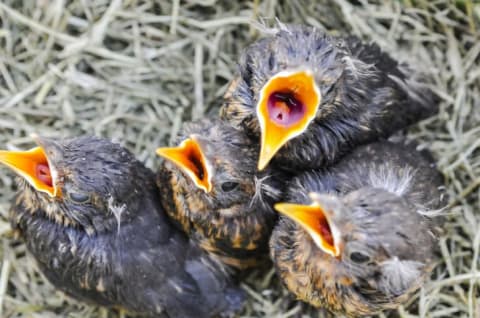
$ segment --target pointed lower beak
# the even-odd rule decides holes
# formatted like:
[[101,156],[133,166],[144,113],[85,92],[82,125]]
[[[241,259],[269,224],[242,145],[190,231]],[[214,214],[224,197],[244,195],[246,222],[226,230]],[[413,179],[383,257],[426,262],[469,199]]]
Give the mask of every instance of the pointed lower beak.
[[335,226],[330,222],[328,214],[321,206],[316,203],[310,205],[306,205],[289,203],[278,203],[273,207],[279,212],[290,218],[304,228],[307,233],[311,236],[317,246],[326,253],[334,257],[338,257],[340,254],[339,241],[339,234]]
[[52,197],[58,196],[59,192],[52,176],[52,171],[45,152],[42,147],[36,147],[27,151],[6,151],[4,150],[0,151],[0,162],[10,168],[23,178],[38,191],[46,193]]
[[309,71],[285,71],[277,74],[270,79],[264,86],[260,92],[260,97],[256,109],[257,116],[261,130],[261,148],[258,166],[258,170],[263,170],[278,151],[286,142],[303,133],[314,118],[316,114],[321,101],[321,96],[320,91],[317,86],[313,74]]
[[183,172],[187,174],[197,187],[208,193],[212,190],[212,181],[211,183],[212,173],[210,167],[199,143],[195,136],[189,136],[191,137],[186,139],[177,147],[164,147],[156,149],[156,153],[160,156],[170,161],[179,167]]

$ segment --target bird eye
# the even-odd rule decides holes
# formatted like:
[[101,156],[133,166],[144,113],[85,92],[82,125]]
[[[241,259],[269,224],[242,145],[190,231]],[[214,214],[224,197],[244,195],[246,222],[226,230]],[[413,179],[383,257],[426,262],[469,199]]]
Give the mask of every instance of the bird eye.
[[88,194],[77,192],[69,192],[69,196],[70,200],[76,203],[81,204],[87,203],[90,199],[90,195]]
[[352,252],[350,255],[351,262],[352,261],[356,263],[364,263],[370,260],[370,258],[369,256],[364,254],[360,252]]
[[234,182],[224,182],[223,184],[222,182],[221,188],[223,192],[229,192],[237,188],[239,184],[240,183]]

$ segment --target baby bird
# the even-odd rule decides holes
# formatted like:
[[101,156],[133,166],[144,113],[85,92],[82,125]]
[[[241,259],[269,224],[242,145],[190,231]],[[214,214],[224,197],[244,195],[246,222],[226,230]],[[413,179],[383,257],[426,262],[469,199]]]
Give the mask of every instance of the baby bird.
[[442,178],[429,157],[415,150],[413,146],[401,145],[388,142],[380,142],[358,148],[351,154],[346,156],[335,166],[327,170],[306,172],[291,181],[288,191],[288,203],[277,203],[274,208],[284,215],[274,230],[270,242],[271,256],[279,276],[288,289],[300,299],[316,307],[324,307],[336,314],[351,316],[371,315],[383,310],[396,308],[403,303],[421,286],[432,270],[439,223],[431,212],[443,205]]
[[125,149],[107,140],[94,137],[82,137],[58,141],[51,139],[36,137],[38,147],[24,152],[0,151],[0,161],[19,174],[19,189],[11,209],[11,221],[13,228],[24,238],[28,249],[37,261],[40,269],[51,283],[72,297],[99,305],[120,307],[132,312],[155,317],[211,317],[221,313],[227,313],[241,306],[243,295],[230,282],[227,274],[219,263],[212,260],[202,251],[190,242],[184,234],[171,225],[161,206],[154,174]]
[[267,170],[259,174],[256,169],[256,159],[258,155],[258,146],[243,134],[226,123],[219,120],[208,119],[197,122],[185,124],[184,128],[177,138],[179,145],[175,147],[159,148],[156,152],[165,159],[158,174],[158,182],[164,207],[171,218],[175,220],[182,229],[205,250],[215,255],[224,263],[235,268],[243,269],[257,265],[268,258],[268,243],[277,215],[273,209],[273,203],[280,199],[282,192],[281,173]]
[[375,44],[366,44],[354,37],[342,38],[329,36],[317,29],[305,26],[280,26],[278,31],[272,36],[259,40],[248,47],[240,58],[238,75],[231,83],[225,95],[225,100],[221,110],[221,117],[236,127],[245,131],[253,138],[262,144],[257,167],[262,171],[274,156],[280,167],[293,170],[305,170],[309,168],[320,168],[332,163],[355,146],[379,139],[437,112],[436,100],[430,91],[423,85],[414,81],[411,72],[401,67]]

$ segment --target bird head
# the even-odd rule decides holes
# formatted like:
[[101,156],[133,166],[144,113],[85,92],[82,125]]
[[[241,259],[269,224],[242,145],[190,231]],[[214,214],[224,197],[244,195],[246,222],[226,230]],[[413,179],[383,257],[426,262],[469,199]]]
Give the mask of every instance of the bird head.
[[258,170],[264,169],[279,150],[305,133],[315,119],[330,114],[335,107],[336,101],[335,95],[339,92],[335,88],[343,74],[346,67],[343,59],[346,54],[341,42],[314,28],[309,27],[281,26],[274,35],[260,40],[254,43],[246,49],[240,59],[239,67],[242,81],[238,80],[232,84],[236,91],[228,92],[235,102],[239,101],[254,108],[254,116],[258,123],[254,129],[259,129],[261,148],[258,160]]
[[91,232],[104,230],[111,223],[115,223],[123,212],[122,219],[128,216],[130,208],[138,200],[131,194],[146,191],[147,185],[153,184],[153,176],[125,149],[104,139],[93,137],[82,137],[62,140],[33,136],[38,146],[27,151],[0,151],[0,161],[17,173],[20,178],[19,192],[24,194],[26,208],[31,207],[32,211],[40,210],[45,212],[47,217],[59,223],[66,225],[78,225]]
[[425,272],[426,265],[431,262],[434,237],[430,231],[428,220],[417,212],[415,208],[399,196],[381,189],[363,188],[341,197],[330,194],[309,193],[311,203],[307,205],[287,203],[276,204],[275,209],[297,223],[307,234],[320,253],[315,253],[325,260],[330,258],[335,265],[336,277],[347,277],[349,281],[365,293],[374,292],[376,296],[395,297],[419,286]]
[[258,154],[256,147],[246,136],[225,123],[218,121],[204,121],[186,125],[177,147],[166,147],[157,149],[157,154],[173,164],[172,170],[180,170],[180,184],[196,204],[200,202],[206,208],[228,215],[234,215],[250,211],[256,205],[251,206],[252,198],[262,197],[265,191],[275,192],[275,190],[269,191],[268,182],[264,182],[260,186],[262,175],[257,175],[255,159]]

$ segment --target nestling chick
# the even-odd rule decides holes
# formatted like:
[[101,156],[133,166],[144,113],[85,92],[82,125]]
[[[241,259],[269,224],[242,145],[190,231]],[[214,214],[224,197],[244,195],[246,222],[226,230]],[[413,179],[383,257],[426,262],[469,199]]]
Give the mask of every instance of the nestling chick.
[[225,95],[225,101],[220,115],[237,128],[244,130],[256,140],[260,139],[261,147],[258,164],[260,170],[266,167],[272,157],[283,169],[302,170],[310,168],[320,168],[335,161],[355,146],[383,137],[437,112],[436,101],[431,92],[422,85],[414,81],[411,72],[401,67],[375,44],[365,44],[353,37],[344,38],[331,37],[312,27],[280,25],[278,32],[274,35],[255,42],[246,49],[240,59],[238,76],[232,81]]
[[284,215],[274,230],[270,242],[271,256],[279,276],[288,289],[300,299],[317,307],[324,307],[336,314],[351,316],[371,315],[383,310],[396,308],[403,303],[420,287],[431,272],[434,258],[433,252],[437,241],[437,220],[428,216],[428,211],[439,208],[442,204],[442,178],[430,160],[412,147],[385,142],[359,147],[329,170],[306,172],[293,180],[288,191],[288,203],[275,204],[275,208]]
[[11,225],[20,233],[37,262],[41,270],[51,283],[72,297],[99,305],[122,307],[132,312],[155,317],[163,315],[170,317],[211,317],[221,313],[229,312],[241,306],[243,296],[231,283],[221,264],[210,259],[203,251],[191,244],[185,235],[171,224],[161,206],[154,174],[125,149],[104,139],[93,137],[81,137],[59,141],[37,137],[38,147],[26,152],[0,151],[0,161],[19,174],[19,189],[11,209]]
[[268,241],[277,217],[272,204],[280,199],[282,192],[281,175],[268,170],[262,173],[256,172],[256,159],[258,155],[258,146],[243,134],[222,121],[209,119],[185,125],[178,137],[179,146],[170,148],[158,148],[157,153],[165,159],[158,175],[158,183],[165,209],[172,219],[176,220],[183,230],[205,250],[217,256],[226,264],[241,269],[258,265],[262,261],[268,258]]

